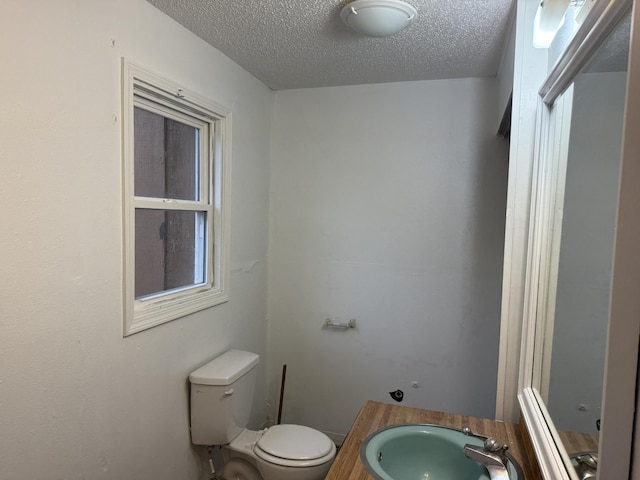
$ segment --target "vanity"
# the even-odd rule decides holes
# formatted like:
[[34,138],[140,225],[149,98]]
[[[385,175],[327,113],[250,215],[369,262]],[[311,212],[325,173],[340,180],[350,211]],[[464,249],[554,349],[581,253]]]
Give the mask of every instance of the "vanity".
[[542,480],[537,464],[526,433],[520,425],[507,423],[499,421],[389,404],[373,401],[367,401],[362,407],[349,432],[325,480],[361,480],[372,479],[360,459],[360,446],[368,435],[388,426],[402,424],[434,424],[461,430],[466,427],[477,434],[495,438],[509,446],[508,452],[521,466],[525,480]]

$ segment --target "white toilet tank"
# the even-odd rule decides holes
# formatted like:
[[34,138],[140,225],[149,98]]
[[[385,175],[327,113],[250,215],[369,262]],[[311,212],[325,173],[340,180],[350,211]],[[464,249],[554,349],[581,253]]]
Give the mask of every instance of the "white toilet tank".
[[259,362],[259,356],[253,353],[237,350],[230,350],[219,356],[190,374],[189,378],[191,385],[191,433],[192,443],[198,445],[225,445],[229,443],[247,426],[252,408],[254,390],[256,378],[256,366]]

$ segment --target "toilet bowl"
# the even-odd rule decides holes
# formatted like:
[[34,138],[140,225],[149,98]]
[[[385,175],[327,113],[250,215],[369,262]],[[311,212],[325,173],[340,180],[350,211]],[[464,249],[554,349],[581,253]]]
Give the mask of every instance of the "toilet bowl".
[[233,458],[225,462],[223,473],[223,478],[226,480],[263,480],[263,478],[255,467],[247,460],[240,458]]
[[[230,444],[223,447],[223,457],[225,461],[224,476],[227,480],[322,480],[326,475],[336,454],[335,444],[324,434],[308,427],[297,425],[276,425],[268,429],[260,431],[243,430]],[[254,477],[258,471],[261,477]]]
[[258,431],[246,429],[252,403],[258,355],[232,349],[191,373],[191,431],[192,443],[199,445],[219,445],[223,446],[224,476],[226,480],[324,480],[336,454],[336,446],[323,432],[301,425],[277,425]]

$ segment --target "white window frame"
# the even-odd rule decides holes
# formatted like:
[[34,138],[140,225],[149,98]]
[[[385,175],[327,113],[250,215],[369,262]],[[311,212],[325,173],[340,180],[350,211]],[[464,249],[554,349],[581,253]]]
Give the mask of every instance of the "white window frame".
[[[216,305],[229,300],[229,239],[231,132],[231,110],[134,64],[122,58],[122,171],[123,195],[123,336],[127,336]],[[196,201],[136,197],[134,193],[134,106],[141,106],[152,111],[154,104],[196,119],[194,123],[201,127],[200,143],[201,155],[205,156],[201,164],[200,199]],[[203,211],[207,214],[206,269],[206,282],[135,299],[135,212],[137,208],[152,208],[164,210]],[[160,114],[167,117],[166,113],[159,109]]]

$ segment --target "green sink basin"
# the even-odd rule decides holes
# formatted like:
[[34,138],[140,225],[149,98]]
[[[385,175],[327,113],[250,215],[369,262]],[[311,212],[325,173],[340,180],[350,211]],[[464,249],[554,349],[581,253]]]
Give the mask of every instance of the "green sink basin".
[[[480,446],[484,443],[482,439],[466,435],[460,430],[435,425],[407,424],[391,426],[377,431],[367,437],[360,448],[360,457],[370,475],[379,480],[490,480],[489,473],[484,466],[466,457],[463,452],[465,443]],[[521,469],[509,455],[507,466],[510,480],[523,480]]]

